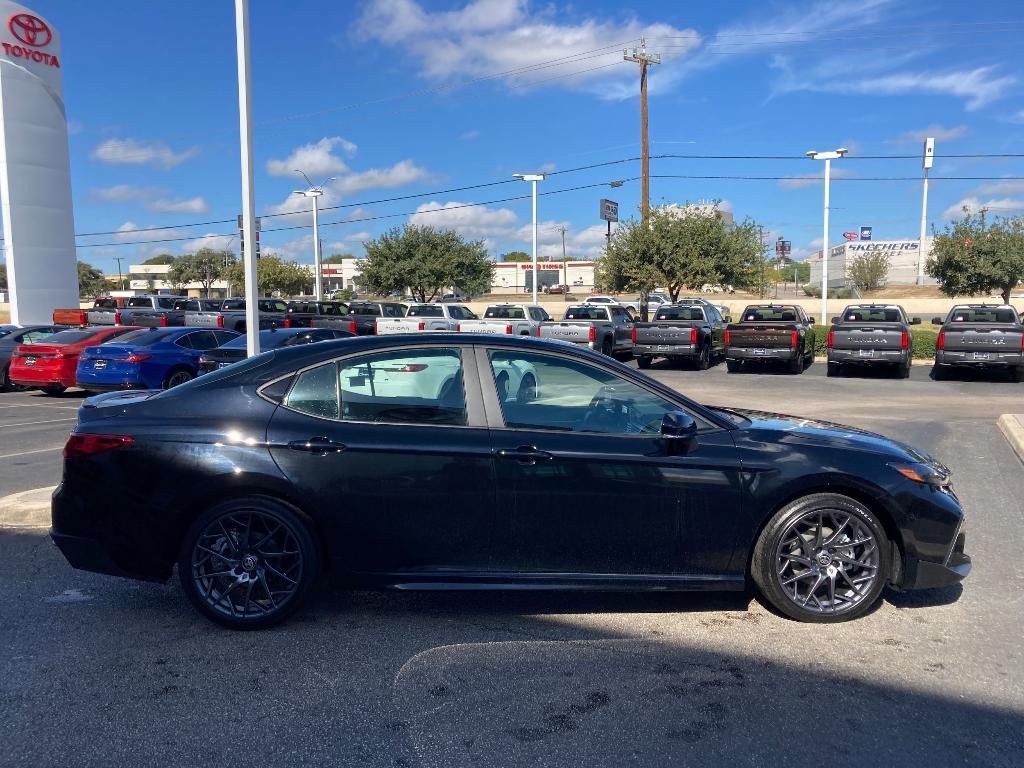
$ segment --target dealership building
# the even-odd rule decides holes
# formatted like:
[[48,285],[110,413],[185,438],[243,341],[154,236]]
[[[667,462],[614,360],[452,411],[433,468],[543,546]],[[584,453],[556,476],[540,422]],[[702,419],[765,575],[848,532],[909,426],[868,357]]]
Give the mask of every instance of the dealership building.
[[[885,285],[911,285],[917,283],[918,265],[922,259],[926,262],[931,253],[932,245],[932,237],[925,237],[923,250],[921,240],[902,240],[852,241],[833,246],[829,249],[828,272],[828,283],[830,288],[840,288],[847,287],[849,282],[847,276],[850,264],[861,255],[881,252],[887,254],[890,261],[889,270],[885,281]],[[818,251],[810,260],[810,285],[820,285],[822,277],[822,252]],[[925,275],[922,281],[926,284],[935,284],[935,280]]]

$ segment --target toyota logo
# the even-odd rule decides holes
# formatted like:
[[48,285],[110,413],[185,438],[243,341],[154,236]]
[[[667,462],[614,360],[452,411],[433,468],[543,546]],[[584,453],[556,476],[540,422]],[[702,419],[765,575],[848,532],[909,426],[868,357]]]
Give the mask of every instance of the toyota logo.
[[48,25],[41,19],[31,14],[21,13],[13,16],[9,19],[8,26],[11,33],[19,40],[27,45],[35,47],[44,47],[52,41],[52,33]]

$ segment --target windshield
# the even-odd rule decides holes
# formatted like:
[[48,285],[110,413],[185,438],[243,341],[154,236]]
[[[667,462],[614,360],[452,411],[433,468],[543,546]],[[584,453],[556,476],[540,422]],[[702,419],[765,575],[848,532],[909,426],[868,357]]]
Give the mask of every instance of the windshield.
[[654,319],[656,320],[704,321],[704,315],[702,309],[693,306],[679,307],[672,306],[659,309]]
[[744,310],[743,317],[743,322],[768,322],[772,321],[785,322],[795,322],[797,319],[797,313],[792,307],[749,307]]
[[439,306],[435,305],[414,305],[407,311],[407,316],[412,317],[444,317],[443,309]]
[[566,320],[608,320],[608,311],[605,307],[585,306],[578,306],[576,307],[570,307],[566,312],[564,316]]
[[1004,323],[1015,324],[1017,320],[1016,311],[1011,307],[956,307],[951,312],[947,322],[954,323]]
[[485,312],[485,318],[504,319],[525,319],[525,313],[522,307],[514,306],[489,306]]

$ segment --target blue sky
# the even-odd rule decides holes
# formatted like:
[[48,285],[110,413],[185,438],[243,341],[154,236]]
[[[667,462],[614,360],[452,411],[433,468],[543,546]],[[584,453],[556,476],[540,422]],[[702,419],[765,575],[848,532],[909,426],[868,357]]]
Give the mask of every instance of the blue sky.
[[[786,156],[786,160],[653,159],[656,176],[813,176],[781,180],[653,178],[653,203],[721,198],[737,217],[752,216],[774,237],[784,233],[800,258],[821,246],[821,164],[801,157],[809,149],[851,148],[851,157],[833,164],[831,241],[862,225],[873,225],[876,238],[917,236],[920,218],[920,138],[936,135],[938,155],[1024,152],[1024,14],[1017,3],[914,2],[906,0],[765,3],[593,2],[574,4],[504,0],[324,2],[251,2],[257,207],[264,218],[264,248],[310,263],[312,247],[304,201],[289,194],[302,184],[291,168],[302,167],[317,181],[333,175],[324,204],[350,206],[324,213],[322,236],[327,251],[361,253],[361,240],[409,220],[457,228],[470,238],[484,238],[493,253],[529,246],[530,200],[495,201],[529,193],[520,181],[442,194],[441,190],[508,180],[513,172],[556,171],[541,186],[547,192],[640,176],[638,161],[570,171],[639,155],[638,70],[621,57],[643,37],[664,59],[650,74],[651,154]],[[158,252],[182,253],[204,244],[237,248],[233,222],[178,229],[168,225],[233,218],[241,208],[233,3],[192,0],[164,3],[111,0],[95,3],[38,0],[33,6],[61,31],[77,233],[168,227],[157,231],[79,237],[79,244],[113,244],[79,249],[79,258],[116,272],[115,255],[133,263]],[[940,227],[960,205],[986,205],[1002,215],[1024,212],[1024,158],[938,158],[932,176],[988,177],[984,180],[932,182],[928,221]],[[569,254],[592,258],[604,242],[597,201],[603,196],[619,200],[623,216],[637,210],[640,183],[631,180],[617,190],[599,186],[540,198],[542,253],[561,253],[559,226],[566,226]],[[371,202],[402,195],[425,195],[388,204]],[[855,159],[875,155],[912,155],[910,159]],[[185,237],[184,241],[136,244],[132,241]],[[912,181],[869,181],[895,175]]]

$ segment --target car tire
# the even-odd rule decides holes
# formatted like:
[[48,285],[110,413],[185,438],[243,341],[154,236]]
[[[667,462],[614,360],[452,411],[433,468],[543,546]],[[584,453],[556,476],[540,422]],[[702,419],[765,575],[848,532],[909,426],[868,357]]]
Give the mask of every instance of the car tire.
[[40,388],[44,393],[50,395],[58,395],[64,393],[68,387],[60,384],[55,384],[53,385],[48,385]]
[[641,355],[636,358],[638,367],[640,369],[645,370],[650,368],[652,361],[652,356],[646,355]]
[[169,389],[178,386],[194,379],[195,375],[189,370],[180,368],[171,371],[163,382],[163,389]]
[[183,539],[178,558],[179,579],[187,596],[199,613],[216,623],[232,629],[247,630],[268,628],[285,620],[300,607],[319,578],[321,556],[307,519],[295,509],[279,501],[264,497],[249,497],[220,504],[199,516],[189,528]]
[[841,376],[842,370],[841,365],[836,362],[829,361],[827,364],[826,375],[828,377],[837,377]]
[[794,375],[798,375],[803,373],[805,364],[805,359],[803,355],[801,355],[790,361],[788,365],[788,372]]
[[932,376],[935,381],[944,381],[948,379],[949,375],[948,371],[945,367],[934,363],[932,371]]
[[706,345],[700,351],[697,362],[697,369],[702,371],[709,370],[711,358],[710,347]]
[[602,342],[601,349],[601,353],[606,356],[611,357],[613,356],[613,343],[611,339],[607,338]]
[[751,557],[751,576],[766,601],[777,611],[799,621],[815,623],[833,623],[854,619],[869,611],[877,602],[891,572],[889,541],[879,520],[866,506],[847,496],[831,493],[819,493],[796,499],[775,513],[761,532]]
[[743,361],[739,360],[728,360],[727,358],[726,363],[727,371],[730,373],[736,373],[740,371],[742,367]]
[[907,363],[898,367],[898,378],[903,379],[909,379],[911,370],[912,363],[908,361]]
[[1019,382],[1024,381],[1024,366],[1018,366],[1010,369],[1010,375],[1011,381],[1019,383]]
[[13,388],[9,376],[9,366],[5,366],[0,368],[0,391],[7,391]]

